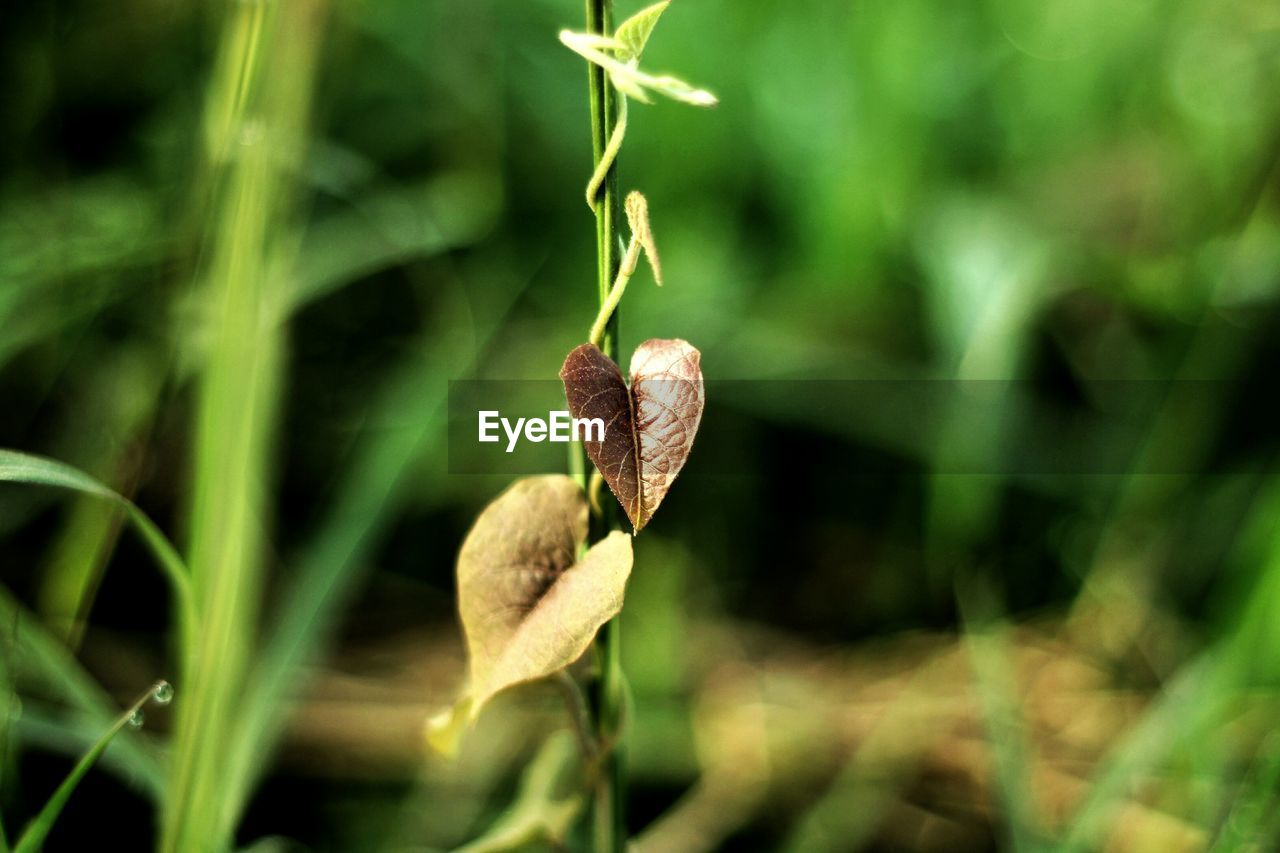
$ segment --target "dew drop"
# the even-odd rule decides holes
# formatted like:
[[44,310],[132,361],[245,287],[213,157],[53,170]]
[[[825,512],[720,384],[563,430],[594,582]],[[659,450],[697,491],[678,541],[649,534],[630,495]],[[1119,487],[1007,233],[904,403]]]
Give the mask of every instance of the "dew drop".
[[141,728],[145,721],[145,713],[140,707],[139,709],[134,710],[128,721],[129,728],[137,729]]
[[168,704],[173,700],[175,693],[173,686],[168,682],[162,680],[155,685],[152,694],[152,698],[155,703],[162,706]]

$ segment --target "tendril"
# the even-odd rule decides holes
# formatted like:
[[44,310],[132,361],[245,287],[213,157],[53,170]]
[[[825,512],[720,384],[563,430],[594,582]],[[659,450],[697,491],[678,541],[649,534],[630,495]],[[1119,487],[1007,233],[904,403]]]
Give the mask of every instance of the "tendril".
[[626,198],[625,209],[631,234],[625,253],[620,263],[617,276],[589,332],[588,341],[598,347],[603,339],[609,320],[619,304],[628,283],[637,269],[641,252],[645,255],[658,285],[662,283],[660,266],[649,220],[647,200],[639,191],[632,191]]
[[622,146],[627,126],[627,96],[619,90],[618,94],[618,113],[614,129],[598,164],[587,185],[586,192],[586,200],[590,209],[595,212],[600,192],[609,170],[612,166]]

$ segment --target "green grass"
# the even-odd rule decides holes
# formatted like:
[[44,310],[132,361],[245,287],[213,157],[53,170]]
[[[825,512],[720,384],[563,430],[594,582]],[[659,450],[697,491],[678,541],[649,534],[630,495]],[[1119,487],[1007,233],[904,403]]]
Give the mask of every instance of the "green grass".
[[229,15],[221,60],[211,83],[208,133],[212,180],[210,231],[200,286],[206,306],[209,335],[198,382],[190,523],[190,561],[201,631],[187,654],[186,681],[177,713],[170,785],[163,815],[162,850],[223,850],[232,843],[237,814],[231,748],[242,719],[243,696],[258,643],[258,623],[272,527],[273,449],[280,396],[281,358],[286,342],[282,306],[288,302],[297,240],[296,189],[292,169],[303,158],[316,54],[322,39],[325,12],[318,4],[243,4]]
[[150,701],[165,705],[172,699],[173,689],[167,682],[161,681],[151,687],[122,712],[112,724],[79,760],[65,779],[52,794],[45,805],[26,827],[13,846],[14,853],[36,853],[43,849],[47,838],[67,802],[80,782],[104,753],[115,737],[127,727],[140,727],[144,720],[144,708]]

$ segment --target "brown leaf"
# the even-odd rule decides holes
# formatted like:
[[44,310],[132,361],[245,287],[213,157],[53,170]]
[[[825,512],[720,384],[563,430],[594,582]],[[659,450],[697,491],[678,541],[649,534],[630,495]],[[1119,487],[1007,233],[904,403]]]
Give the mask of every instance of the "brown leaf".
[[576,418],[590,419],[599,418],[604,422],[603,442],[584,441],[587,453],[628,513],[632,517],[633,502],[639,494],[638,468],[635,463],[637,448],[633,422],[631,395],[616,364],[591,343],[576,347],[568,356],[560,372],[571,414]]
[[584,441],[587,453],[623,507],[636,532],[649,522],[688,458],[705,403],[699,351],[683,340],[652,339],[637,347],[630,364],[631,384],[628,388],[617,365],[591,343],[580,345],[568,355],[560,373],[571,413],[576,418],[600,418],[606,426],[603,441]]
[[632,561],[630,536],[615,532],[588,550],[581,560],[575,559],[587,535],[587,503],[578,483],[561,474],[520,479],[483,510],[464,542],[457,565],[459,607],[467,640],[471,674],[471,719],[493,695],[511,685],[551,675],[580,657],[602,625],[619,612]]

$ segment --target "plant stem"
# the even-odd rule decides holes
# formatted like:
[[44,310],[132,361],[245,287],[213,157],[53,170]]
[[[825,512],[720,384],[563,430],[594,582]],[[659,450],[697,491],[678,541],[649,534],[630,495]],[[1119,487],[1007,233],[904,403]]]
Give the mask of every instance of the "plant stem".
[[[620,198],[617,189],[617,161],[614,157],[613,164],[605,176],[601,188],[601,194],[595,206],[598,270],[598,297],[601,307],[606,303],[620,264],[620,243],[618,233],[621,210]],[[588,62],[594,164],[598,165],[605,156],[606,149],[617,123],[618,95],[608,81],[603,68]],[[603,34],[612,30],[613,0],[587,0],[587,22],[589,32]],[[617,338],[618,321],[616,311],[609,323],[602,351],[616,361],[618,353]]]
[[626,849],[627,835],[625,808],[626,786],[625,750],[622,740],[623,675],[620,658],[620,620],[616,617],[602,628],[597,640],[600,674],[596,690],[597,735],[602,746],[599,773],[595,794],[595,813],[594,818],[595,850],[610,853],[622,853]]
[[602,343],[610,322],[625,291],[626,287],[636,268],[641,249],[640,239],[633,235],[624,257],[615,282],[601,306],[597,318],[589,332],[588,341],[598,347]]
[[[620,739],[622,688],[619,627],[616,618],[602,628],[597,638],[597,655],[601,671],[591,695],[597,739],[604,749],[594,797],[594,850],[598,853],[621,853],[626,846],[625,795],[625,765]],[[596,220],[599,305],[605,306],[620,266],[620,244],[618,230],[621,212],[615,159],[602,181],[601,193],[594,206]],[[588,62],[588,72],[594,164],[598,166],[603,158],[618,121],[618,96],[601,68]],[[586,0],[587,30],[602,35],[613,32],[613,0]],[[621,529],[615,503],[605,502],[606,510],[592,517],[592,540],[601,537],[611,529]],[[601,350],[616,362],[618,357],[618,312],[614,310],[606,325]]]

